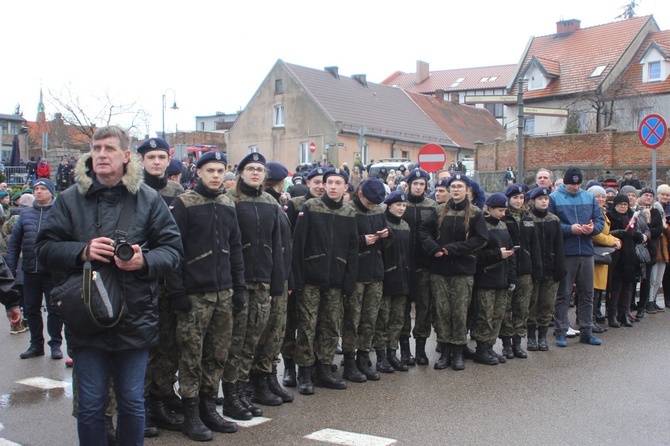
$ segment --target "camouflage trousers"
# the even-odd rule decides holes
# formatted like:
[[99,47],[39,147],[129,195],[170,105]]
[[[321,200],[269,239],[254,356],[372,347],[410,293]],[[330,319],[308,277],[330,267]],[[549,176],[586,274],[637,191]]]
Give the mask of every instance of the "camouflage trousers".
[[527,333],[527,321],[531,296],[533,287],[532,275],[524,275],[518,277],[518,283],[508,302],[506,313],[500,331],[500,337],[510,337],[514,336],[525,337]]
[[223,380],[227,383],[234,383],[238,380],[239,374],[239,364],[240,352],[243,346],[246,333],[248,314],[248,302],[246,298],[242,309],[238,314],[233,316],[233,326],[231,340],[231,344],[227,360],[224,366],[223,373]]
[[146,374],[145,375],[145,396],[150,393],[160,396],[168,396],[174,393],[174,384],[177,380],[176,375],[179,365],[179,351],[176,346],[176,313],[170,307],[169,299],[165,295],[164,287],[161,285],[159,289],[159,344],[150,350]]
[[354,294],[343,299],[343,313],[344,311],[342,334],[342,350],[344,353],[355,352],[357,349],[363,351],[369,351],[372,346],[376,321],[382,296],[383,286],[383,282],[378,282],[364,283],[360,282],[356,284]]
[[560,282],[557,282],[550,278],[544,279],[539,282],[534,282],[529,307],[529,312],[527,322],[527,326],[534,325],[540,327],[549,327],[554,310],[556,296]]
[[438,342],[462,345],[467,344],[467,312],[471,301],[474,276],[463,275],[451,276],[445,276],[438,274],[431,274],[430,279],[432,294],[435,300],[436,319],[435,326]]
[[191,294],[187,296],[193,308],[187,312],[177,312],[177,319],[176,340],[180,355],[179,362],[179,390],[182,398],[192,398],[198,396],[199,392],[207,392],[218,391],[219,383],[231,344],[231,338],[233,325],[232,316],[232,299],[233,289],[217,292]]
[[288,296],[288,282],[286,282],[282,295],[273,298],[267,323],[256,348],[252,369],[254,372],[271,373],[282,347],[286,329],[286,316]]
[[413,332],[411,329],[411,301],[407,298],[404,316],[404,322],[401,335],[409,337],[411,331],[415,338],[428,338],[431,334],[431,319],[435,319],[435,306],[431,283],[431,275],[428,269],[421,269],[416,271],[417,289],[415,303],[415,319]]
[[297,303],[298,314],[297,337],[295,355],[295,362],[300,366],[310,366],[314,364],[315,359],[324,364],[331,364],[335,353],[339,337],[340,322],[343,310],[342,293],[340,288],[331,288],[312,285],[306,285],[302,291],[301,296]]
[[293,359],[295,354],[296,342],[297,318],[297,306],[296,302],[300,299],[300,292],[294,291],[288,297],[286,316],[286,327],[281,353],[283,358],[288,358]]
[[246,326],[243,343],[240,350],[235,349],[231,350],[231,354],[237,355],[237,380],[244,382],[248,382],[251,369],[254,359],[256,348],[267,324],[270,314],[271,304],[269,292],[271,286],[267,283],[252,283],[247,285],[248,298],[247,301],[247,311]]
[[476,325],[475,336],[476,341],[486,343],[495,344],[507,308],[509,296],[507,289],[476,289],[478,312],[478,317]]
[[383,296],[382,298],[376,323],[374,338],[374,345],[376,350],[384,349],[397,350],[401,330],[402,330],[405,306],[407,299],[407,295],[398,295],[394,296]]

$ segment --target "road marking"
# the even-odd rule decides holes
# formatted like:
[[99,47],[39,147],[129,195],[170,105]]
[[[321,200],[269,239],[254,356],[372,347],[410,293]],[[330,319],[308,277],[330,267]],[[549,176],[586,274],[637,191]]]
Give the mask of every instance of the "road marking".
[[42,377],[33,377],[16,381],[17,383],[39,388],[44,389],[50,389],[71,387],[71,383],[69,382],[53,380],[48,378]]
[[250,420],[239,420],[227,417],[222,415],[223,418],[229,421],[235,422],[238,426],[246,428],[256,426],[272,420],[271,418],[261,417],[254,417]]
[[21,446],[20,444],[7,440],[3,438],[0,438],[0,446]]
[[322,429],[306,436],[303,438],[319,441],[348,446],[385,446],[395,444],[398,440],[387,438],[332,429]]

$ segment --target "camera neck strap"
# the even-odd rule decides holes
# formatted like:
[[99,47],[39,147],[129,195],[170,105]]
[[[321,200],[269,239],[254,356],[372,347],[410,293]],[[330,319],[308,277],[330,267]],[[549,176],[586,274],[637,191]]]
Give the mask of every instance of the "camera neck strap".
[[124,190],[121,202],[122,206],[121,210],[117,224],[117,228],[115,231],[115,239],[126,239],[128,234],[128,229],[130,221],[131,213],[135,210],[133,205],[135,200],[133,194],[125,190]]

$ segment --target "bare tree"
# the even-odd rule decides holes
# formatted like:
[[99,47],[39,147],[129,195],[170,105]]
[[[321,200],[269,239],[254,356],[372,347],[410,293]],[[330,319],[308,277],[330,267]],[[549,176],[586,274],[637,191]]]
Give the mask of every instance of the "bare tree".
[[13,114],[20,116],[23,116],[23,110],[22,112],[20,103],[17,103],[15,106]]
[[622,19],[624,20],[636,17],[636,14],[635,9],[638,5],[638,1],[634,0],[620,8],[624,11],[620,15],[615,18],[616,19]]

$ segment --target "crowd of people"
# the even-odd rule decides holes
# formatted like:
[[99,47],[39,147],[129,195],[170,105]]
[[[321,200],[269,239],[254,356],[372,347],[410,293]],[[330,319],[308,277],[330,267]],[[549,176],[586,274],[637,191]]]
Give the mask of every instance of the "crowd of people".
[[[49,301],[49,292],[64,274],[79,270],[85,261],[116,266],[127,290],[124,312],[117,326],[92,335],[74,336],[65,324],[66,350],[74,365],[77,428],[81,445],[142,444],[144,437],[157,436],[160,429],[181,431],[194,441],[212,440],[213,432],[234,433],[239,421],[263,415],[262,406],[276,406],[294,401],[293,387],[302,395],[313,395],[318,387],[343,390],[351,383],[381,380],[382,375],[430,364],[425,342],[436,332],[438,356],[433,369],[465,370],[466,358],[488,366],[528,357],[527,351],[549,351],[549,330],[553,325],[554,345],[565,348],[574,333],[582,344],[597,346],[603,342],[596,335],[610,328],[629,327],[647,314],[665,310],[656,303],[668,259],[670,185],[660,185],[657,190],[591,182],[583,189],[583,172],[577,167],[568,167],[558,182],[547,169],[538,170],[534,187],[513,181],[501,191],[487,194],[470,176],[446,168],[432,176],[418,165],[392,176],[399,185],[390,190],[387,178],[366,178],[364,166],[316,166],[290,174],[286,167],[253,151],[231,166],[224,153],[212,150],[192,162],[169,159],[170,145],[160,137],[147,139],[131,154],[128,132],[113,126],[96,129],[90,150],[74,167],[74,185],[61,192],[47,179],[38,179],[33,186],[35,202],[19,213],[7,242],[6,267],[14,274],[23,258],[23,311],[30,333],[30,346],[21,359],[45,355],[41,307],[45,298],[51,358],[62,359],[62,321]],[[134,253],[125,261],[115,254],[115,235],[121,208],[129,202],[135,208],[126,238]],[[13,325],[21,324],[16,295],[0,292]],[[570,306],[576,307],[576,330],[570,326]],[[276,375],[280,357],[284,367],[283,378]],[[503,350],[493,350],[500,338]],[[223,419],[215,406],[222,404]],[[111,419],[117,411],[116,430]]]

